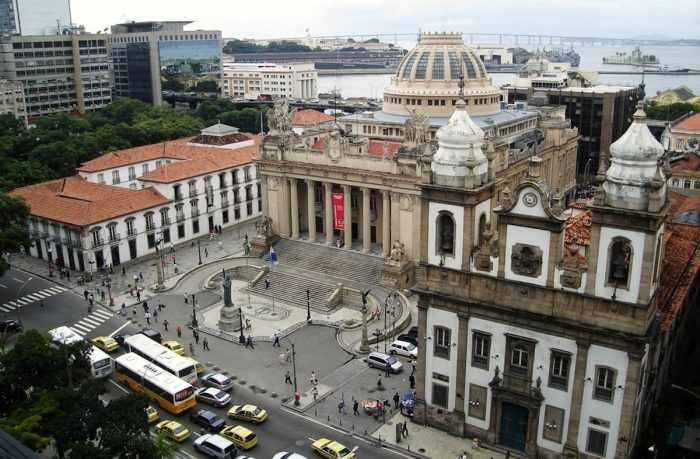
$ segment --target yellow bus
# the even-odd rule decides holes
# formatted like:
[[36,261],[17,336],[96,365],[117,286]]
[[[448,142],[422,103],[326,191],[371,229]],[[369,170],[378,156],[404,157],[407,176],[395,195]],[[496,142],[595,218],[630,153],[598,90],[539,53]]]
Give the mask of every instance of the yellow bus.
[[195,406],[196,402],[192,385],[160,368],[134,353],[127,353],[115,358],[114,372],[116,379],[126,384],[133,390],[137,392],[144,392],[147,398],[172,414],[178,414]]
[[185,357],[179,355],[144,335],[140,333],[126,337],[124,344],[125,352],[132,352],[152,362],[159,367],[191,384],[195,384],[198,378],[196,370],[193,363]]

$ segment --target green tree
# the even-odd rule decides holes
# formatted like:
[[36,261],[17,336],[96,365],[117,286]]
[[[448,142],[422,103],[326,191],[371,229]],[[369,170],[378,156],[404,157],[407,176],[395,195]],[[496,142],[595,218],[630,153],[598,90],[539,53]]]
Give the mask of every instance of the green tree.
[[6,159],[0,163],[0,192],[8,192],[13,189],[24,186],[30,185],[34,183],[46,181],[56,177],[54,172],[46,166],[36,161],[18,161],[14,159]]
[[681,102],[665,105],[659,105],[653,102],[646,105],[645,110],[648,118],[660,120],[673,121],[691,112],[697,113],[700,109],[700,105],[685,102]]
[[0,136],[18,133],[24,130],[25,128],[23,121],[17,118],[12,114],[8,113],[0,114]]
[[161,82],[161,86],[162,90],[168,90],[180,92],[180,91],[184,90],[184,86],[176,77],[172,76],[166,76],[164,80]]
[[[6,252],[16,252],[23,245],[29,243],[28,219],[29,215],[29,208],[24,200],[18,197],[11,197],[4,193],[0,193],[0,250],[3,254]],[[9,267],[4,257],[0,257],[0,276],[2,276]],[[4,365],[0,367],[5,369]]]
[[219,87],[217,82],[213,80],[204,80],[198,82],[195,87],[195,91],[202,92],[206,92],[219,93]]

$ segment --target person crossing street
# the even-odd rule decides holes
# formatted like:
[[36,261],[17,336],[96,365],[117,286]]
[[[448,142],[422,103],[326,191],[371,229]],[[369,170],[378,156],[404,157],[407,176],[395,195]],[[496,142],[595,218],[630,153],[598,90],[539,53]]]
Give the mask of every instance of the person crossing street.
[[163,325],[165,329],[165,331],[168,331],[168,327],[169,323],[168,323],[167,319],[163,321]]
[[285,374],[285,383],[293,384],[289,370],[287,370]]

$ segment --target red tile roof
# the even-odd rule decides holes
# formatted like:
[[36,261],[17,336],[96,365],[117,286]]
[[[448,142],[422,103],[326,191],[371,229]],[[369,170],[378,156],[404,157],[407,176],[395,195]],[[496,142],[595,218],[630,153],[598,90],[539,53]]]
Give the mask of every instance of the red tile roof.
[[567,219],[565,233],[565,243],[568,244],[574,243],[583,246],[590,246],[592,210],[586,210],[584,211],[572,216]]
[[67,224],[78,226],[87,226],[132,214],[132,213],[167,204],[171,201],[166,198],[153,188],[134,190],[119,187],[88,182],[80,176],[74,176],[24,187],[13,190],[10,195],[23,197],[31,208],[31,215]]
[[318,111],[310,109],[297,111],[294,115],[292,121],[292,126],[306,126],[326,123],[330,123],[335,121],[334,117]]
[[323,137],[319,139],[313,144],[309,147],[313,150],[321,151],[325,150],[326,146],[326,139],[327,138]]
[[678,169],[688,171],[700,171],[700,155],[691,152],[685,154],[683,158],[679,160],[673,161],[670,164],[673,169]]
[[687,118],[682,121],[674,126],[673,125],[673,129],[697,130],[700,130],[700,112]]
[[402,144],[399,142],[387,142],[380,140],[369,140],[368,151],[369,154],[375,156],[384,156],[384,148],[385,142],[387,147],[387,156],[393,157],[401,146]]

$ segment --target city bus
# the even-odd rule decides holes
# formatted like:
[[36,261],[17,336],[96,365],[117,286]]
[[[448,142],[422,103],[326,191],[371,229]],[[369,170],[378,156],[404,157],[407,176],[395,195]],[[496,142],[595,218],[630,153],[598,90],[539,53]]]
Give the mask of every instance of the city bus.
[[[112,374],[112,359],[104,352],[90,344],[90,353],[88,357],[92,377],[101,378],[105,378]],[[62,326],[49,330],[49,335],[53,344],[57,346],[62,345],[67,346],[80,341],[85,341],[80,336],[67,326]]]
[[127,353],[115,358],[114,372],[116,379],[127,385],[136,392],[143,392],[147,398],[172,414],[179,414],[195,406],[196,402],[192,385],[171,374],[138,355],[134,353]]
[[191,384],[195,384],[198,378],[194,364],[187,358],[179,355],[142,334],[137,334],[129,336],[125,339],[124,344],[125,352],[134,352],[148,361],[152,361],[158,366],[176,376]]
[[91,346],[89,358],[92,376],[98,378],[105,378],[112,374],[113,371],[112,360],[110,356],[101,350],[94,346]]

